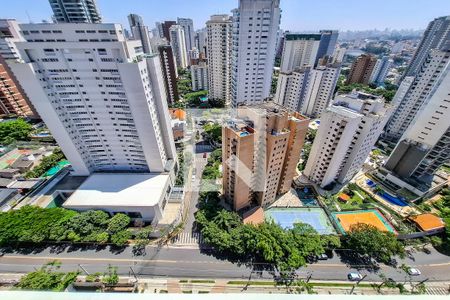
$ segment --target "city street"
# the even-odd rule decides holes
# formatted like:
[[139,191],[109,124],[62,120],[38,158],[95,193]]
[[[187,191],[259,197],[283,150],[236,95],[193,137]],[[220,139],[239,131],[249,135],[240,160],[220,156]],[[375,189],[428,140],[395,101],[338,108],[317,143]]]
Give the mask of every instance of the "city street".
[[[272,275],[267,272],[252,272],[252,267],[234,263],[214,257],[197,248],[191,247],[164,246],[162,247],[148,246],[145,256],[133,256],[132,247],[128,247],[120,251],[114,251],[107,247],[92,249],[67,247],[58,249],[54,248],[37,249],[33,252],[30,250],[6,252],[0,259],[0,273],[24,273],[33,271],[49,261],[57,260],[62,263],[62,270],[67,271],[77,269],[84,270],[89,273],[102,272],[107,268],[108,264],[118,267],[118,272],[123,275],[128,274],[133,270],[138,276],[151,277],[185,277],[208,278],[234,278],[273,279]],[[438,253],[433,250],[431,254],[415,253],[415,262],[409,259],[399,260],[399,266],[403,263],[420,269],[423,275],[412,277],[413,282],[427,279],[431,281],[450,281],[450,262],[447,256]],[[313,279],[330,280],[346,280],[347,273],[358,269],[342,263],[336,254],[334,258],[316,263],[300,269],[298,273],[301,278],[305,278],[311,274]],[[366,281],[380,281],[379,274],[381,273],[398,281],[404,281],[408,277],[402,270],[380,265],[381,269],[377,275],[361,268],[360,273],[367,276]],[[254,265],[255,270],[259,265]]]

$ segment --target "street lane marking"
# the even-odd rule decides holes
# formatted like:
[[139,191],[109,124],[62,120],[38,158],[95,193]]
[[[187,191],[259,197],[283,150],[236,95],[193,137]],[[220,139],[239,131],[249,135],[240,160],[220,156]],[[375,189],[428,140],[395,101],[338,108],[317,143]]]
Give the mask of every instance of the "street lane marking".
[[135,263],[133,262],[144,263],[188,263],[197,264],[195,263],[203,264],[207,263],[216,264],[229,264],[229,262],[213,261],[195,261],[173,260],[155,260],[135,259],[131,259],[109,258],[86,258],[64,257],[30,257],[20,256],[6,255],[0,258],[0,262],[5,261],[8,259],[19,259],[42,260],[73,261],[109,261],[124,262],[128,262]]

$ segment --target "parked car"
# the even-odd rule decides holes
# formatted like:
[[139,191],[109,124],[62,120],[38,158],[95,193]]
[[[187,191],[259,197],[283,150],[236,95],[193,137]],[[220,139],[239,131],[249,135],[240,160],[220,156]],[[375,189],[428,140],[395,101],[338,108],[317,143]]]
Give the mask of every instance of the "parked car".
[[388,261],[387,265],[388,264],[390,266],[396,267],[398,264],[397,260],[392,258]]
[[363,277],[363,275],[359,273],[355,272],[352,272],[347,275],[348,280],[353,281],[358,281],[362,279]]
[[421,271],[419,269],[415,268],[409,268],[408,270],[408,274],[412,276],[417,276],[421,275]]
[[324,253],[317,256],[318,261],[319,260],[327,260],[329,258],[327,254]]

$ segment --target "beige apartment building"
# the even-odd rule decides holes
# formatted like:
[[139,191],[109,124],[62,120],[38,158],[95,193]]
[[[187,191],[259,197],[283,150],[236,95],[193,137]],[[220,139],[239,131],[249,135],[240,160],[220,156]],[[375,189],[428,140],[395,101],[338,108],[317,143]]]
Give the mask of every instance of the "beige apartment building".
[[237,118],[228,122],[223,128],[222,148],[223,152],[223,178],[224,194],[226,199],[233,209],[237,211],[248,206],[257,205],[266,207],[274,202],[277,195],[287,192],[290,188],[294,177],[308,127],[309,119],[296,112],[290,111],[279,105],[269,102],[261,104],[238,109]]
[[347,79],[346,84],[350,84],[357,83],[368,85],[370,81],[372,73],[376,64],[377,60],[375,56],[368,54],[361,54],[353,63],[349,75]]

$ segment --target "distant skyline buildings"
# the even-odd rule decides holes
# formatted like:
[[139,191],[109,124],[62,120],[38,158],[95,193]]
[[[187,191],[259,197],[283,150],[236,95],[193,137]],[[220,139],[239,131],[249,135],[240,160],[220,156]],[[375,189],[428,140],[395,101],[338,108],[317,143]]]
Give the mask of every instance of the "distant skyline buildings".
[[[287,1],[281,2],[283,13],[281,28],[297,31],[307,30],[312,31],[324,28],[336,28],[342,33],[348,30],[369,30],[378,29],[381,33],[385,28],[398,29],[405,29],[424,30],[431,20],[444,14],[450,10],[450,3],[446,0],[431,0],[424,10],[424,1],[399,0],[394,2],[387,0],[381,0],[377,2],[377,7],[389,7],[390,9],[376,10],[369,4],[354,0],[349,0],[346,5],[336,6],[334,0],[314,1]],[[228,13],[237,6],[237,1],[215,1],[213,6],[209,0],[194,0],[190,1],[172,0],[158,2],[152,1],[121,1],[97,0],[97,5],[105,22],[126,23],[126,15],[133,11],[142,15],[149,25],[161,19],[174,20],[180,16],[192,18],[196,24],[204,24],[211,14]],[[22,1],[11,2],[2,8],[1,18],[16,18],[20,22],[51,20],[51,10],[46,0],[20,0]],[[321,18],[315,17],[315,12],[320,12]],[[328,7],[333,7],[332,11]]]

